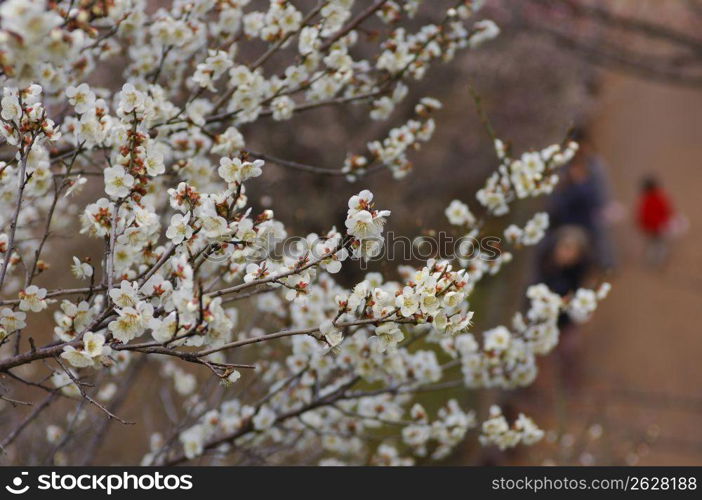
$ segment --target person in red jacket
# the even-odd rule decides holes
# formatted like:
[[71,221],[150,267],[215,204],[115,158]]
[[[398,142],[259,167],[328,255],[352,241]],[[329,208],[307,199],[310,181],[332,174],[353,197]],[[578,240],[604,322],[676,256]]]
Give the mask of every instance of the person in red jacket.
[[667,240],[674,212],[669,198],[654,177],[646,177],[642,183],[642,188],[638,204],[638,221],[639,227],[647,239],[646,258],[652,264],[658,266],[665,262],[668,252]]

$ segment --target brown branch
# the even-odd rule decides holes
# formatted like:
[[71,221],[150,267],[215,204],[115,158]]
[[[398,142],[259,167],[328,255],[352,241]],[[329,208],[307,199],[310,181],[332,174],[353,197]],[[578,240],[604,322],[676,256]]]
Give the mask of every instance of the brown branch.
[[[158,354],[176,357],[184,361],[200,364],[207,366],[209,365],[223,368],[242,369],[256,369],[255,365],[247,364],[225,363],[214,363],[199,359],[205,355],[206,351],[200,352],[185,352],[161,346],[143,347],[138,345],[134,346],[127,344],[114,346],[112,348],[118,351],[122,350],[140,352],[146,354]],[[217,348],[211,352],[216,352],[221,349]]]
[[[702,40],[693,37],[664,25],[615,13],[611,10],[597,5],[586,4],[573,0],[546,0],[546,3],[564,5],[576,17],[593,19],[614,28],[634,32],[676,44],[684,46],[702,55]],[[541,4],[544,0],[539,0]]]
[[48,407],[53,402],[57,395],[57,389],[49,394],[47,396],[40,404],[36,406],[28,416],[12,431],[5,438],[0,445],[0,449],[4,449],[12,443],[30,423],[36,419],[42,411]]
[[[341,397],[345,391],[356,383],[361,377],[354,377],[350,382],[340,387],[335,391],[328,395],[312,402],[299,408],[280,415],[276,418],[275,423],[278,424],[324,405],[331,404]],[[219,438],[212,440],[204,445],[204,449],[208,450],[219,447],[220,445],[234,441],[240,437],[254,430],[252,419],[249,419],[239,430]],[[164,465],[173,466],[188,461],[184,454],[180,454],[175,457],[166,461]]]
[[[209,355],[219,351],[237,348],[243,346],[291,336],[302,335],[308,335],[319,332],[319,327],[310,327],[310,328],[291,330],[285,330],[229,343],[216,348],[208,349],[197,353],[198,357]],[[397,308],[384,316],[379,318],[371,318],[341,323],[336,323],[333,325],[340,329],[353,326],[384,323],[387,322],[397,322],[388,318],[398,313]]]
[[93,398],[87,394],[83,387],[84,383],[78,380],[73,374],[61,361],[58,356],[54,358],[56,361],[77,387],[82,397],[89,402],[105,413],[110,419],[114,419],[125,425],[134,425],[134,422],[124,420],[114,414]]
[[112,314],[112,308],[109,307],[97,318],[89,325],[73,340],[69,342],[56,343],[47,345],[38,349],[33,348],[28,351],[21,354],[17,354],[9,358],[0,361],[0,373],[5,372],[12,368],[19,366],[38,360],[59,356],[65,347],[70,346],[77,347],[82,345],[82,338],[84,334],[96,328]]
[[559,46],[581,55],[590,63],[603,66],[627,71],[648,78],[696,88],[702,86],[702,76],[689,75],[673,69],[651,63],[651,56],[616,48],[602,44],[596,45],[586,43],[556,29],[540,25],[531,24],[521,26],[531,33],[548,36],[558,42]]
[[0,395],[0,399],[1,399],[8,402],[13,406],[32,406],[33,404],[34,403],[14,399],[3,395]]
[[3,262],[2,268],[0,272],[0,291],[2,289],[14,248],[16,231],[22,204],[24,190],[28,180],[26,174],[28,159],[31,149],[34,143],[35,138],[33,137],[21,155],[20,164],[20,169],[18,173],[19,184],[18,197],[14,213],[11,220],[10,229],[8,237],[6,256]]
[[[102,286],[96,286],[92,287],[87,287],[71,289],[58,289],[46,292],[46,298],[50,298],[61,297],[67,295],[77,295],[95,292],[104,291],[106,288]],[[20,299],[9,299],[0,301],[0,305],[10,305],[19,304]]]
[[252,157],[258,159],[281,166],[291,168],[297,170],[316,174],[332,176],[340,176],[347,175],[340,169],[333,169],[325,168],[283,159],[258,152],[247,150],[246,153]]

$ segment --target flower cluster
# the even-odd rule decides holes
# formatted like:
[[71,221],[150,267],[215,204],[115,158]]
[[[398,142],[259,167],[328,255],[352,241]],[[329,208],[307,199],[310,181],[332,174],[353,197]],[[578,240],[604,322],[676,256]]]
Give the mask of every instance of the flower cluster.
[[445,210],[445,214],[450,223],[455,226],[463,227],[467,227],[469,228],[475,225],[476,219],[467,205],[459,200],[453,200]]
[[352,237],[351,247],[353,248],[354,256],[368,258],[377,256],[381,250],[383,245],[382,232],[387,218],[391,212],[387,210],[374,210],[373,195],[369,190],[363,190],[357,195],[351,197],[348,203],[348,210],[345,223],[348,235]]
[[66,347],[60,357],[66,359],[72,366],[80,368],[93,366],[95,362],[100,360],[103,356],[108,357],[110,353],[110,347],[105,345],[105,337],[101,334],[95,334],[88,332],[83,337],[83,344],[81,348],[77,349],[70,345]]
[[435,129],[435,123],[431,116],[433,112],[441,108],[440,102],[431,98],[423,98],[415,108],[415,118],[408,121],[405,125],[392,129],[383,141],[374,141],[366,145],[373,160],[362,162],[359,170],[358,158],[352,161],[347,159],[343,171],[353,177],[366,170],[370,161],[377,161],[391,170],[395,178],[401,178],[408,174],[413,166],[407,157],[407,151],[419,148],[421,143],[430,141]]
[[[603,284],[597,292],[586,289],[579,289],[572,300],[562,298],[548,289],[545,285],[533,285],[527,291],[527,297],[530,301],[530,306],[525,316],[520,313],[514,315],[511,327],[501,325],[490,329],[482,333],[482,345],[471,332],[440,340],[441,346],[448,355],[460,361],[464,382],[467,387],[496,387],[507,389],[527,386],[532,383],[538,372],[536,358],[549,353],[557,345],[559,334],[558,321],[560,313],[567,313],[576,320],[583,320],[593,312],[598,300],[604,299],[609,288],[609,284]],[[581,298],[585,303],[576,302],[575,297]],[[591,302],[582,297],[592,298]]]
[[544,433],[532,420],[523,414],[519,414],[517,420],[510,426],[497,405],[490,408],[490,418],[482,422],[480,440],[484,444],[493,444],[502,450],[513,447],[520,443],[529,445],[539,441],[543,437]]
[[509,210],[509,203],[515,200],[547,194],[551,193],[558,179],[556,170],[570,161],[577,150],[577,143],[569,142],[565,146],[555,145],[550,146],[540,151],[532,151],[524,153],[520,158],[513,159],[502,141],[496,139],[495,147],[500,163],[498,170],[489,177],[485,185],[477,194],[477,200],[492,214],[497,216],[506,214]]
[[547,213],[543,212],[539,212],[530,219],[523,228],[513,224],[509,225],[504,232],[505,239],[509,242],[515,245],[525,245],[530,246],[535,245],[543,239],[549,226],[549,218]]
[[25,88],[4,87],[0,104],[2,123],[0,134],[10,145],[25,145],[21,143],[33,144],[42,140],[57,141],[60,137],[60,132],[56,130],[54,122],[47,117],[45,109],[40,100],[43,88],[35,83]]
[[80,57],[80,51],[87,43],[93,29],[84,22],[71,26],[60,14],[58,10],[47,8],[44,1],[26,0],[9,0],[0,5],[0,28],[2,51],[1,62],[4,75],[9,84],[24,87],[33,82],[42,81],[50,91],[57,91],[73,77],[81,77],[89,67],[72,64]]

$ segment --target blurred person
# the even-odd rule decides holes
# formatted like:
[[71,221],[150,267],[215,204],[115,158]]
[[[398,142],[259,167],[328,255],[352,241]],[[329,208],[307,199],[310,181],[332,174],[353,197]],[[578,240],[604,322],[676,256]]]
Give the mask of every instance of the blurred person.
[[589,238],[585,230],[575,225],[567,225],[559,228],[550,234],[540,256],[538,270],[538,282],[546,284],[554,292],[562,296],[566,296],[583,286],[592,269],[591,246]]
[[[538,257],[537,276],[537,282],[546,284],[552,291],[564,297],[570,296],[576,292],[578,288],[585,286],[593,270],[592,248],[590,240],[585,229],[575,225],[565,225],[550,233]],[[576,385],[578,376],[578,355],[580,347],[580,336],[576,325],[566,313],[561,313],[558,322],[560,330],[560,341],[557,349],[560,365],[562,378],[567,386],[573,389]]]
[[612,270],[615,266],[615,258],[613,246],[606,227],[616,217],[617,207],[610,199],[610,193],[605,164],[594,148],[584,128],[577,128],[573,134],[573,139],[580,144],[579,150],[569,165],[565,168],[560,181],[550,200],[549,213],[552,230],[567,225],[580,227],[586,232],[592,245],[594,262],[600,270]]
[[646,259],[649,264],[658,267],[664,264],[668,255],[668,243],[672,228],[674,213],[669,197],[661,187],[657,179],[653,175],[643,179],[638,201],[637,214],[639,228],[646,238]]

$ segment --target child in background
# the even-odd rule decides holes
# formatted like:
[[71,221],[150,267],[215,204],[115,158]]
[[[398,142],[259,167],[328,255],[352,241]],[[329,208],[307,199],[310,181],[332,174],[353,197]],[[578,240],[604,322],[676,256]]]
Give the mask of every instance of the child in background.
[[668,255],[668,246],[667,242],[673,216],[673,209],[668,197],[654,177],[648,177],[643,180],[638,203],[638,223],[641,230],[647,238],[646,253],[646,258],[649,263],[657,267],[663,265]]
[[559,228],[549,235],[542,249],[542,253],[539,260],[538,281],[545,284],[554,292],[562,296],[566,296],[575,292],[584,285],[592,270],[592,247],[586,231],[580,227],[572,225],[567,225]]
[[[572,225],[567,225],[559,228],[550,234],[541,250],[542,252],[538,260],[537,282],[544,283],[554,292],[564,297],[570,296],[583,286],[587,286],[593,269],[592,246],[587,233],[583,228]],[[565,312],[559,316],[558,324],[560,331],[560,340],[557,351],[560,363],[561,378],[567,388],[572,390],[577,389],[581,371],[579,366],[580,336],[576,325]]]

